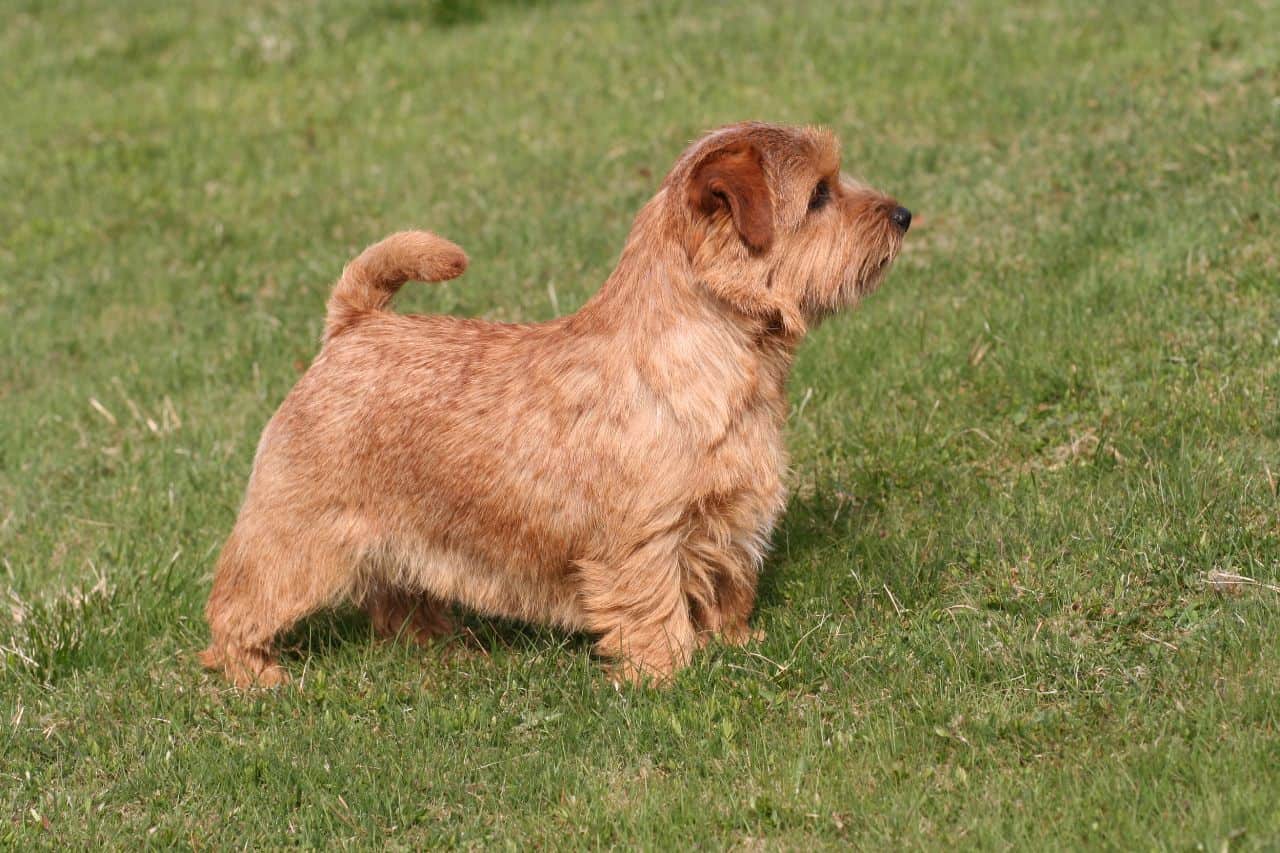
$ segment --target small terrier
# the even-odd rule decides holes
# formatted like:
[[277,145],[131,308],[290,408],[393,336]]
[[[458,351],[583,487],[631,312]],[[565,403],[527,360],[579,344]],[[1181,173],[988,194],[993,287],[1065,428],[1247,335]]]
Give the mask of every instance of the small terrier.
[[446,316],[398,315],[387,309],[406,280],[440,282],[460,276],[469,260],[457,245],[423,230],[397,233],[368,248],[344,269],[328,303],[323,348],[263,431],[242,509],[220,556],[207,609],[213,640],[199,658],[241,687],[287,681],[272,649],[277,635],[314,611],[352,600],[368,612],[377,633],[425,642],[453,631],[449,610],[456,603],[487,614],[589,632],[625,681],[665,681],[710,637],[738,645],[753,637],[748,622],[772,529],[784,505],[786,384],[797,347],[810,326],[876,288],[899,251],[912,215],[891,198],[841,175],[837,140],[827,130],[742,122],[707,134],[685,152],[637,217],[612,276],[577,313],[542,323],[503,324]]

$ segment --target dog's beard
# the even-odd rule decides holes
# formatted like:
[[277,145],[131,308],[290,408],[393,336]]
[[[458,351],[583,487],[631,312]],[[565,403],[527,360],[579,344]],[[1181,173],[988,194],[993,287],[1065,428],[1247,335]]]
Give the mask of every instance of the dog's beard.
[[862,298],[875,292],[884,281],[897,255],[897,245],[875,253],[866,253],[853,259],[837,281],[825,287],[819,286],[811,289],[806,308],[812,319],[819,319],[856,306]]
[[854,299],[871,294],[880,287],[897,256],[902,242],[900,236],[886,229],[879,235],[880,239],[870,246],[858,261],[854,268],[853,283]]

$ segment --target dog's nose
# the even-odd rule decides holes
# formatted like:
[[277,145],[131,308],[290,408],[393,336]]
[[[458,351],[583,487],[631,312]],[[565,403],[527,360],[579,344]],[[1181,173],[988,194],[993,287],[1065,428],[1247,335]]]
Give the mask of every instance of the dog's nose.
[[892,213],[890,217],[893,222],[905,232],[909,229],[912,219],[912,215],[910,211],[904,207],[898,206]]

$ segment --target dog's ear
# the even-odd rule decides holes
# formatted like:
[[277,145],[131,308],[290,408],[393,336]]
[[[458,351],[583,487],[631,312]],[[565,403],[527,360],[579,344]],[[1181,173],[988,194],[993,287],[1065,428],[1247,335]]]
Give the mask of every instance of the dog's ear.
[[747,141],[739,141],[711,151],[693,169],[689,186],[689,201],[693,209],[709,216],[722,209],[727,210],[742,241],[753,252],[766,252],[773,241],[774,234],[772,201],[766,179],[762,154],[758,147]]

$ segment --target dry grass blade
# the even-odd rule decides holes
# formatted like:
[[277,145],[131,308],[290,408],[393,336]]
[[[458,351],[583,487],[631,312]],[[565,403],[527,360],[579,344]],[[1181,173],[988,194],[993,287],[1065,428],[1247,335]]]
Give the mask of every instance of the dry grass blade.
[[1243,575],[1219,570],[1212,570],[1205,575],[1204,582],[1211,589],[1221,594],[1239,595],[1247,588],[1251,587],[1265,589],[1275,592],[1280,592],[1280,585],[1263,582]]

